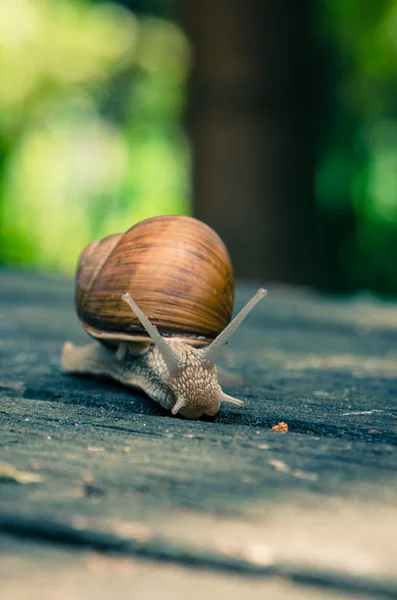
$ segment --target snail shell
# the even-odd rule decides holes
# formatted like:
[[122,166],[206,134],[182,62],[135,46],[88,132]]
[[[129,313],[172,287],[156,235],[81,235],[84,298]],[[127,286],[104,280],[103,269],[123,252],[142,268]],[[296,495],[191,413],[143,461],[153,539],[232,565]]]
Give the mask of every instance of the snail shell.
[[161,216],[142,221],[123,234],[115,234],[90,244],[81,254],[77,268],[75,301],[77,312],[83,326],[91,336],[105,342],[116,343],[123,341],[151,341],[145,330],[121,297],[126,290],[130,291],[139,306],[164,337],[183,338],[184,342],[196,346],[208,344],[227,326],[231,319],[234,299],[234,282],[232,264],[227,250],[221,239],[209,226],[194,218],[183,216]]

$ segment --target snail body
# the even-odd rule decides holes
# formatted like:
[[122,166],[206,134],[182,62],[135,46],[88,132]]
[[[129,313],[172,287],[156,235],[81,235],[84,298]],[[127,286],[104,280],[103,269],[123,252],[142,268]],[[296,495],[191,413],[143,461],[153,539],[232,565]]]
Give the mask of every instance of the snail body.
[[83,327],[95,341],[85,347],[76,347],[70,342],[65,342],[60,363],[66,372],[109,377],[125,385],[138,388],[174,414],[179,413],[188,418],[198,418],[204,414],[216,415],[223,400],[240,406],[244,403],[225,394],[219,385],[215,363],[222,348],[254,305],[267,293],[261,289],[232,322],[234,284],[232,266],[226,247],[218,236],[210,227],[193,218],[181,216],[163,216],[142,221],[123,234],[115,234],[89,245],[81,254],[76,273],[75,305],[77,313]]

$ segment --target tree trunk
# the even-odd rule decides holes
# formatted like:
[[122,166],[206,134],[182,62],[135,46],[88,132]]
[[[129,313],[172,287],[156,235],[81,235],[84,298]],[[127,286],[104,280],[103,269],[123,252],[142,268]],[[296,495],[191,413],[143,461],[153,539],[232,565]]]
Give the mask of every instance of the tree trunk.
[[312,186],[313,175],[312,84],[310,57],[308,2],[292,0],[267,0],[261,3],[256,0],[190,0],[184,4],[184,22],[194,48],[194,64],[191,75],[187,116],[187,126],[191,139],[193,158],[193,203],[195,215],[215,228],[228,245],[238,278],[295,283],[312,283],[314,262],[312,245],[314,204]]

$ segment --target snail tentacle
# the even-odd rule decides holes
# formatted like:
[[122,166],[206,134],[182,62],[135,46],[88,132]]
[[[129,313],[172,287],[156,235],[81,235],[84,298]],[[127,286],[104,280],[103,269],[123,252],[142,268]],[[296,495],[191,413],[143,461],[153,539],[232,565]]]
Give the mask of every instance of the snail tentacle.
[[157,347],[163,358],[171,374],[176,374],[179,368],[179,359],[162,337],[155,326],[153,325],[136,303],[128,292],[122,294],[122,298],[130,307]]
[[249,313],[260,300],[267,295],[267,290],[260,288],[254,296],[244,307],[238,314],[215,339],[210,345],[201,351],[202,355],[204,361],[211,365],[215,364],[222,348],[227,342],[238,328]]
[[179,398],[178,399],[172,408],[171,411],[172,414],[175,415],[184,407],[187,405],[186,399],[183,396]]
[[222,403],[222,401],[226,402],[242,407],[244,406],[244,402],[241,400],[235,398],[221,391],[220,396],[219,394],[219,399]]

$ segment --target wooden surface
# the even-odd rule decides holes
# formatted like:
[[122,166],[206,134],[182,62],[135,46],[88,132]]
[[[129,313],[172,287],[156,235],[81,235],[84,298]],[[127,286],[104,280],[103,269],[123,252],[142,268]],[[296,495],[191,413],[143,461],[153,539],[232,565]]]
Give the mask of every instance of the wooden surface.
[[[3,463],[0,468],[0,598],[108,598],[110,593],[118,597],[171,598],[202,597],[310,599],[314,598],[397,597],[397,304],[379,302],[368,296],[350,299],[326,299],[304,290],[270,287],[269,296],[253,312],[222,354],[220,365],[235,374],[224,390],[246,401],[244,410],[224,405],[216,419],[194,422],[171,416],[145,397],[109,383],[67,376],[59,368],[59,349],[66,338],[81,344],[88,340],[75,318],[71,283],[3,271],[0,276],[0,460],[15,468],[24,482],[16,483]],[[254,289],[238,288],[236,309],[250,296]],[[288,434],[270,430],[279,420],[289,423]]]

